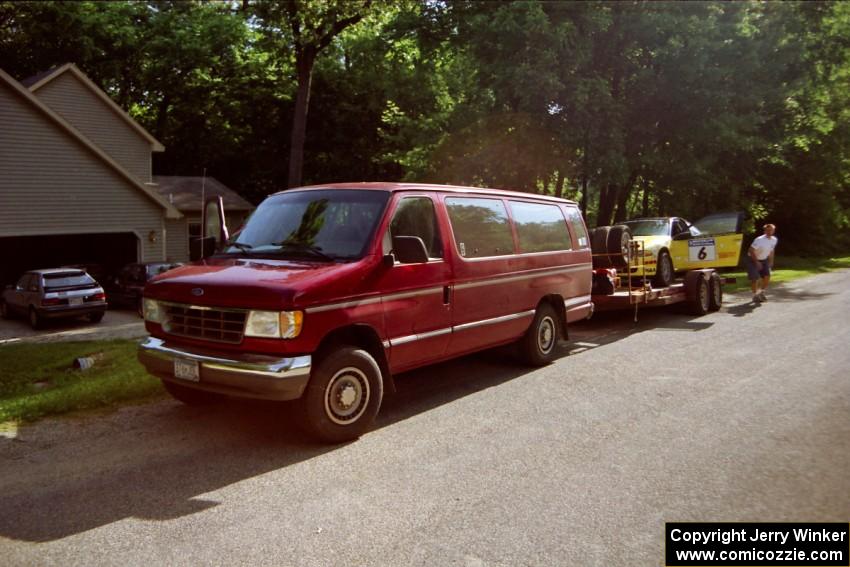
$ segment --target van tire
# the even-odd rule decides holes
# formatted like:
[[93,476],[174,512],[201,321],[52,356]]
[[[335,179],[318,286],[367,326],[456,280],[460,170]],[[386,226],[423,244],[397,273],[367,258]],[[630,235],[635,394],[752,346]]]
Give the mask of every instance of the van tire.
[[559,317],[550,304],[542,303],[538,307],[531,325],[519,342],[520,354],[525,362],[533,366],[544,366],[554,361],[559,334]]
[[671,258],[669,252],[665,249],[661,249],[658,254],[656,266],[656,274],[651,283],[656,287],[661,288],[670,286],[674,279],[674,270]]
[[334,444],[355,440],[367,431],[379,411],[383,395],[383,382],[380,367],[371,354],[365,350],[349,346],[343,346],[320,356],[301,401],[301,415],[302,427],[313,437],[323,442]]
[[722,305],[723,295],[723,285],[720,277],[716,272],[712,272],[709,279],[709,311],[719,311]]
[[189,406],[198,406],[211,405],[222,401],[223,397],[217,394],[180,385],[168,380],[161,380],[166,391],[175,399]]
[[631,231],[629,227],[625,225],[615,225],[610,228],[607,240],[607,250],[609,254],[609,260],[614,268],[624,268],[628,266],[629,254],[629,248],[632,237]]
[[592,255],[593,253],[592,262],[594,268],[612,268],[610,258],[607,256],[608,252],[608,239],[611,226],[602,226],[592,229],[590,237]]

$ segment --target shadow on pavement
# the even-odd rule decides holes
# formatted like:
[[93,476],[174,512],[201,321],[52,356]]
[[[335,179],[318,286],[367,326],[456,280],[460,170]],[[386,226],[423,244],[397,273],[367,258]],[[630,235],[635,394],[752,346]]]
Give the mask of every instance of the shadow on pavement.
[[[0,537],[33,542],[53,541],[131,517],[156,520],[174,519],[217,506],[219,501],[204,495],[235,483],[308,460],[345,446],[315,445],[298,430],[293,416],[294,405],[239,401],[208,407],[189,407],[169,402],[124,409],[104,419],[72,418],[53,420],[49,427],[62,429],[62,435],[50,434],[43,440],[36,434],[18,439],[0,438]],[[396,376],[397,393],[386,398],[375,427],[376,431],[469,395],[524,376],[534,371],[519,363],[511,347],[502,347]],[[648,328],[692,332],[704,330],[713,324],[671,314],[669,310],[645,310],[636,324],[622,313],[606,313],[570,327],[571,341],[560,345],[560,355],[581,356],[582,351],[620,340]]]

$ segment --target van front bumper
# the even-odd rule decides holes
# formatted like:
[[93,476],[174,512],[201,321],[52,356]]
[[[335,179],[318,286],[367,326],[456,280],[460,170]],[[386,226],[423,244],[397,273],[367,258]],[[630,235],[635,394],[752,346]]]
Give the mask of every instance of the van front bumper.
[[[310,355],[281,358],[266,355],[250,354],[227,357],[208,351],[166,345],[166,341],[153,337],[148,337],[141,342],[138,349],[138,359],[150,373],[162,379],[187,387],[230,396],[271,400],[290,400],[300,398],[309,380],[312,360]],[[174,372],[175,360],[198,363],[198,381],[176,378]]]

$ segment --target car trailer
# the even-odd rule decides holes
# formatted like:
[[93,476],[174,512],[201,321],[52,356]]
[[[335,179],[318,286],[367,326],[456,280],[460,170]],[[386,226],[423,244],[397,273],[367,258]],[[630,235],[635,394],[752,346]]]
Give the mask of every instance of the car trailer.
[[[699,316],[721,309],[724,284],[736,282],[735,278],[722,278],[715,269],[708,268],[686,271],[683,280],[661,288],[654,288],[645,276],[633,277],[629,275],[634,267],[640,267],[645,257],[642,242],[631,240],[626,233],[614,251],[594,252],[594,284],[591,298],[594,305],[594,312],[634,309],[634,321],[637,322],[639,309],[643,307],[653,307],[684,303],[691,314]],[[608,265],[620,267],[595,267],[598,265]]]

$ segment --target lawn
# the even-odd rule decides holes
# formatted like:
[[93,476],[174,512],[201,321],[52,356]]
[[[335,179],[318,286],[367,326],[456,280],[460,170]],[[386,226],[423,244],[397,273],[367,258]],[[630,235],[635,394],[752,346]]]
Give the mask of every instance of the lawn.
[[[775,260],[774,269],[771,276],[771,284],[787,282],[804,277],[841,269],[850,268],[850,256],[819,258],[788,256],[778,255]],[[745,268],[723,273],[724,276],[736,278],[736,283],[725,287],[725,291],[732,292],[751,289]]]
[[[106,341],[11,344],[0,346],[0,423],[11,421],[31,421],[41,417],[80,410],[114,406],[129,400],[141,400],[162,396],[164,391],[159,381],[149,376],[136,359],[137,340],[112,340]],[[95,364],[87,370],[73,369],[73,363],[77,357],[95,357]]]

